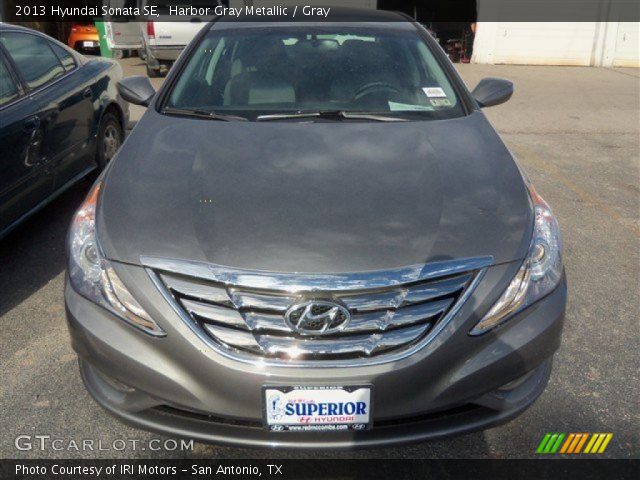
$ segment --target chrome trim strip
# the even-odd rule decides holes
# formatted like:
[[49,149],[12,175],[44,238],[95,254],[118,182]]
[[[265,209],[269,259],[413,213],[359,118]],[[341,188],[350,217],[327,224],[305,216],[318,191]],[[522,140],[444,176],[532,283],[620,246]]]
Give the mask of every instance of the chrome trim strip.
[[362,293],[347,293],[346,295],[339,292],[333,294],[350,308],[361,312],[381,310],[394,310],[406,308],[413,305],[430,301],[438,297],[450,295],[466,286],[472,278],[473,274],[468,274],[456,277],[438,281],[438,279],[427,284],[410,285],[399,289],[377,293],[375,291],[367,290]]
[[[413,346],[395,353],[391,353],[375,357],[352,360],[324,360],[288,361],[258,357],[253,354],[227,349],[217,344],[185,311],[162,282],[157,274],[150,267],[162,269],[171,269],[175,261],[143,256],[141,260],[153,283],[175,312],[197,337],[218,354],[232,361],[253,365],[260,363],[266,366],[280,368],[349,368],[385,364],[401,360],[410,356],[430,344],[440,332],[446,328],[472,294],[486,272],[487,268],[493,264],[493,256],[487,256],[460,260],[460,263],[453,261],[441,262],[420,266],[419,271],[428,276],[416,280],[420,280],[477,269],[477,273],[466,289],[447,313],[431,330],[424,338]],[[268,278],[279,277],[275,283],[282,286],[282,277],[290,277],[290,274],[276,274],[265,272],[250,272],[241,277],[243,281],[264,275]],[[204,264],[197,262],[188,262],[192,264],[191,276],[195,276],[204,270],[209,273],[209,268],[202,268]],[[354,274],[337,274],[337,276],[347,280],[339,285],[355,285]],[[368,272],[379,282],[381,278],[388,278],[378,272]],[[393,272],[410,270],[414,272],[417,266],[394,270]],[[366,273],[355,274],[358,282]],[[304,273],[307,278],[319,276]],[[220,267],[215,265],[213,271],[219,272]],[[325,279],[324,284],[327,284],[327,275],[319,275]],[[336,290],[339,284],[333,284],[331,289]],[[378,287],[394,285],[390,283]],[[298,273],[292,276],[299,279]],[[217,278],[211,278],[215,281],[222,281]],[[336,274],[328,276],[333,279]],[[367,288],[375,288],[368,284]]]
[[247,324],[239,311],[233,309],[186,299],[180,299],[179,301],[187,311],[198,316],[215,322],[245,329],[247,328]]
[[254,312],[242,312],[242,315],[246,324],[250,330],[258,333],[261,331],[278,331],[291,334],[292,332],[290,328],[286,323],[282,314],[277,315]]
[[[257,335],[256,340],[262,350],[271,355],[289,355],[293,352],[295,356],[291,357],[294,361],[296,356],[305,355],[335,355],[360,353],[369,356],[393,347],[414,341],[418,338],[429,328],[430,323],[404,329],[370,335],[368,334],[358,336],[320,339],[300,339],[289,337],[274,337],[266,335]],[[368,357],[360,357],[356,360],[350,360],[354,362],[358,361],[367,362]],[[333,360],[322,360],[322,362],[330,362]],[[219,335],[216,330],[215,335]]]
[[203,327],[224,344],[231,348],[244,348],[259,353],[264,353],[262,348],[257,341],[255,336],[250,332],[231,329],[211,324],[204,323]]
[[[381,310],[352,314],[350,321],[346,327],[339,332],[343,334],[366,333],[373,335],[387,331],[393,328],[406,327],[422,321],[426,324],[433,324],[433,317],[442,313],[449,308],[453,300],[451,299],[445,299],[426,304],[420,304],[400,310]],[[350,337],[344,336],[345,341]]]
[[[428,301],[441,296],[449,295],[462,288],[471,280],[472,274],[442,280],[385,291],[378,292],[368,289],[361,292],[332,292],[332,296],[338,298],[349,308],[360,312],[386,310],[393,310]],[[294,294],[263,293],[254,291],[243,291],[237,287],[223,288],[195,280],[191,276],[188,282],[175,275],[160,273],[160,277],[169,288],[180,295],[207,301],[230,308],[243,309],[259,309],[283,313],[299,298]]]
[[167,274],[160,274],[161,279],[170,289],[176,291],[182,295],[196,298],[227,306],[233,306],[232,301],[227,293],[226,289],[217,287],[200,282],[195,281],[191,282],[187,282],[175,276]]
[[[414,341],[418,338],[430,327],[429,323],[400,330],[395,330],[384,333],[358,335],[349,337],[317,339],[306,339],[265,335],[254,335],[248,332],[229,329],[210,324],[204,324],[204,328],[230,348],[243,348],[257,353],[273,355],[289,355],[294,354],[293,359],[302,355],[324,355],[359,354],[371,355],[381,351]],[[366,361],[367,357],[358,359]]]
[[293,293],[301,291],[328,290],[337,291],[384,288],[480,269],[490,266],[493,262],[493,256],[487,256],[415,265],[388,270],[347,273],[329,273],[323,274],[301,273],[284,273],[246,270],[187,260],[170,259],[148,256],[140,256],[142,266],[179,274],[245,288],[276,290]]
[[403,300],[399,306],[401,308],[411,305],[428,301],[434,298],[451,294],[465,287],[474,275],[470,274],[438,281],[429,282],[428,284],[422,284],[411,286],[407,288],[407,293]]
[[229,288],[229,295],[233,303],[237,309],[262,309],[277,312],[284,314],[287,310],[296,300],[297,296],[273,295],[264,294],[242,291],[238,291],[233,288]]
[[[447,298],[424,304],[418,304],[399,310],[382,310],[360,313],[352,315],[349,324],[340,332],[345,334],[356,333],[367,333],[371,334],[382,333],[392,328],[408,326],[419,322],[432,323],[434,316],[441,314],[451,306],[453,299]],[[208,321],[215,322],[219,328],[236,327],[257,334],[261,332],[282,332],[293,333],[291,328],[286,324],[283,315],[258,312],[240,312],[236,310],[186,299],[177,300],[188,312],[204,319],[204,324]]]

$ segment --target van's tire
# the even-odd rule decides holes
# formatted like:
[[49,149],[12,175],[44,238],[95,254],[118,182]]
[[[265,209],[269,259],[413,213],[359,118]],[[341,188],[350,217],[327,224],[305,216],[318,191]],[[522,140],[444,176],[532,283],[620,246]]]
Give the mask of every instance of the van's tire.
[[105,113],[102,118],[98,129],[97,142],[97,153],[96,158],[99,169],[103,170],[111,159],[114,157],[124,140],[124,133],[121,125],[116,116],[112,113]]
[[157,78],[161,76],[160,71],[160,69],[157,69],[157,70],[150,67],[148,63],[146,65],[146,72],[148,77],[151,78]]
[[117,60],[123,59],[125,56],[124,51],[121,49],[117,49],[113,50],[113,58]]
[[172,61],[168,61],[164,62],[160,62],[160,73],[163,77],[167,75],[172,67],[173,63]]

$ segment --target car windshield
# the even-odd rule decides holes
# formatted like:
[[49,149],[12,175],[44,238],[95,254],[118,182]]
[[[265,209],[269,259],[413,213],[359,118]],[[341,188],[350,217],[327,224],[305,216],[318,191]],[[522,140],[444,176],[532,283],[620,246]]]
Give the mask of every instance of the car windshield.
[[211,29],[192,53],[165,102],[165,111],[192,111],[239,115],[253,120],[270,115],[302,112],[315,113],[335,112],[333,118],[347,119],[344,113],[373,113],[406,118],[449,118],[464,115],[459,99],[448,77],[419,33],[410,24],[378,25],[368,27],[340,24],[329,26],[232,27],[228,22],[225,26]]

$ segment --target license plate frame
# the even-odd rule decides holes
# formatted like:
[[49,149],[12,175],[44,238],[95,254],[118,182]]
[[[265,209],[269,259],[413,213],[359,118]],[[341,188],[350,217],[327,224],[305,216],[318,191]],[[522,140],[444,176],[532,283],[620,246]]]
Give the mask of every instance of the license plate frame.
[[[263,386],[261,399],[263,414],[263,428],[273,432],[306,432],[310,433],[321,432],[352,432],[372,429],[373,419],[374,387],[370,384],[360,384],[358,385],[274,385]],[[297,403],[317,404],[320,410],[322,403],[327,403],[325,415],[297,415],[287,416],[285,412],[287,403]],[[281,408],[279,413],[283,418],[275,418],[272,403],[278,394],[286,405]],[[329,415],[329,403],[336,404],[335,411],[340,411],[339,403],[343,404],[341,414]],[[357,414],[362,411],[362,405],[357,402],[364,402],[366,417]],[[344,402],[326,402],[332,397],[336,397]],[[300,408],[305,413],[309,410],[309,406]],[[345,403],[353,403],[356,407],[347,407]],[[350,411],[355,410],[355,414],[346,414],[345,411]],[[290,399],[297,400],[294,402],[285,402]],[[325,402],[317,402],[324,399]]]

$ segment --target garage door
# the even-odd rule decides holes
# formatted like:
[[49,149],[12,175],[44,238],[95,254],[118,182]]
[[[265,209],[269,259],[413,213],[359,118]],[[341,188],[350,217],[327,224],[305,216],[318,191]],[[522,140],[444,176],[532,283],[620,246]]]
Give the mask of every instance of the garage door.
[[591,64],[597,26],[596,22],[482,22],[478,24],[476,39],[474,43],[474,61],[479,63],[547,65],[574,65],[587,66]]
[[640,67],[640,44],[639,23],[635,22],[620,22],[618,26],[613,64],[613,66],[624,67]]

